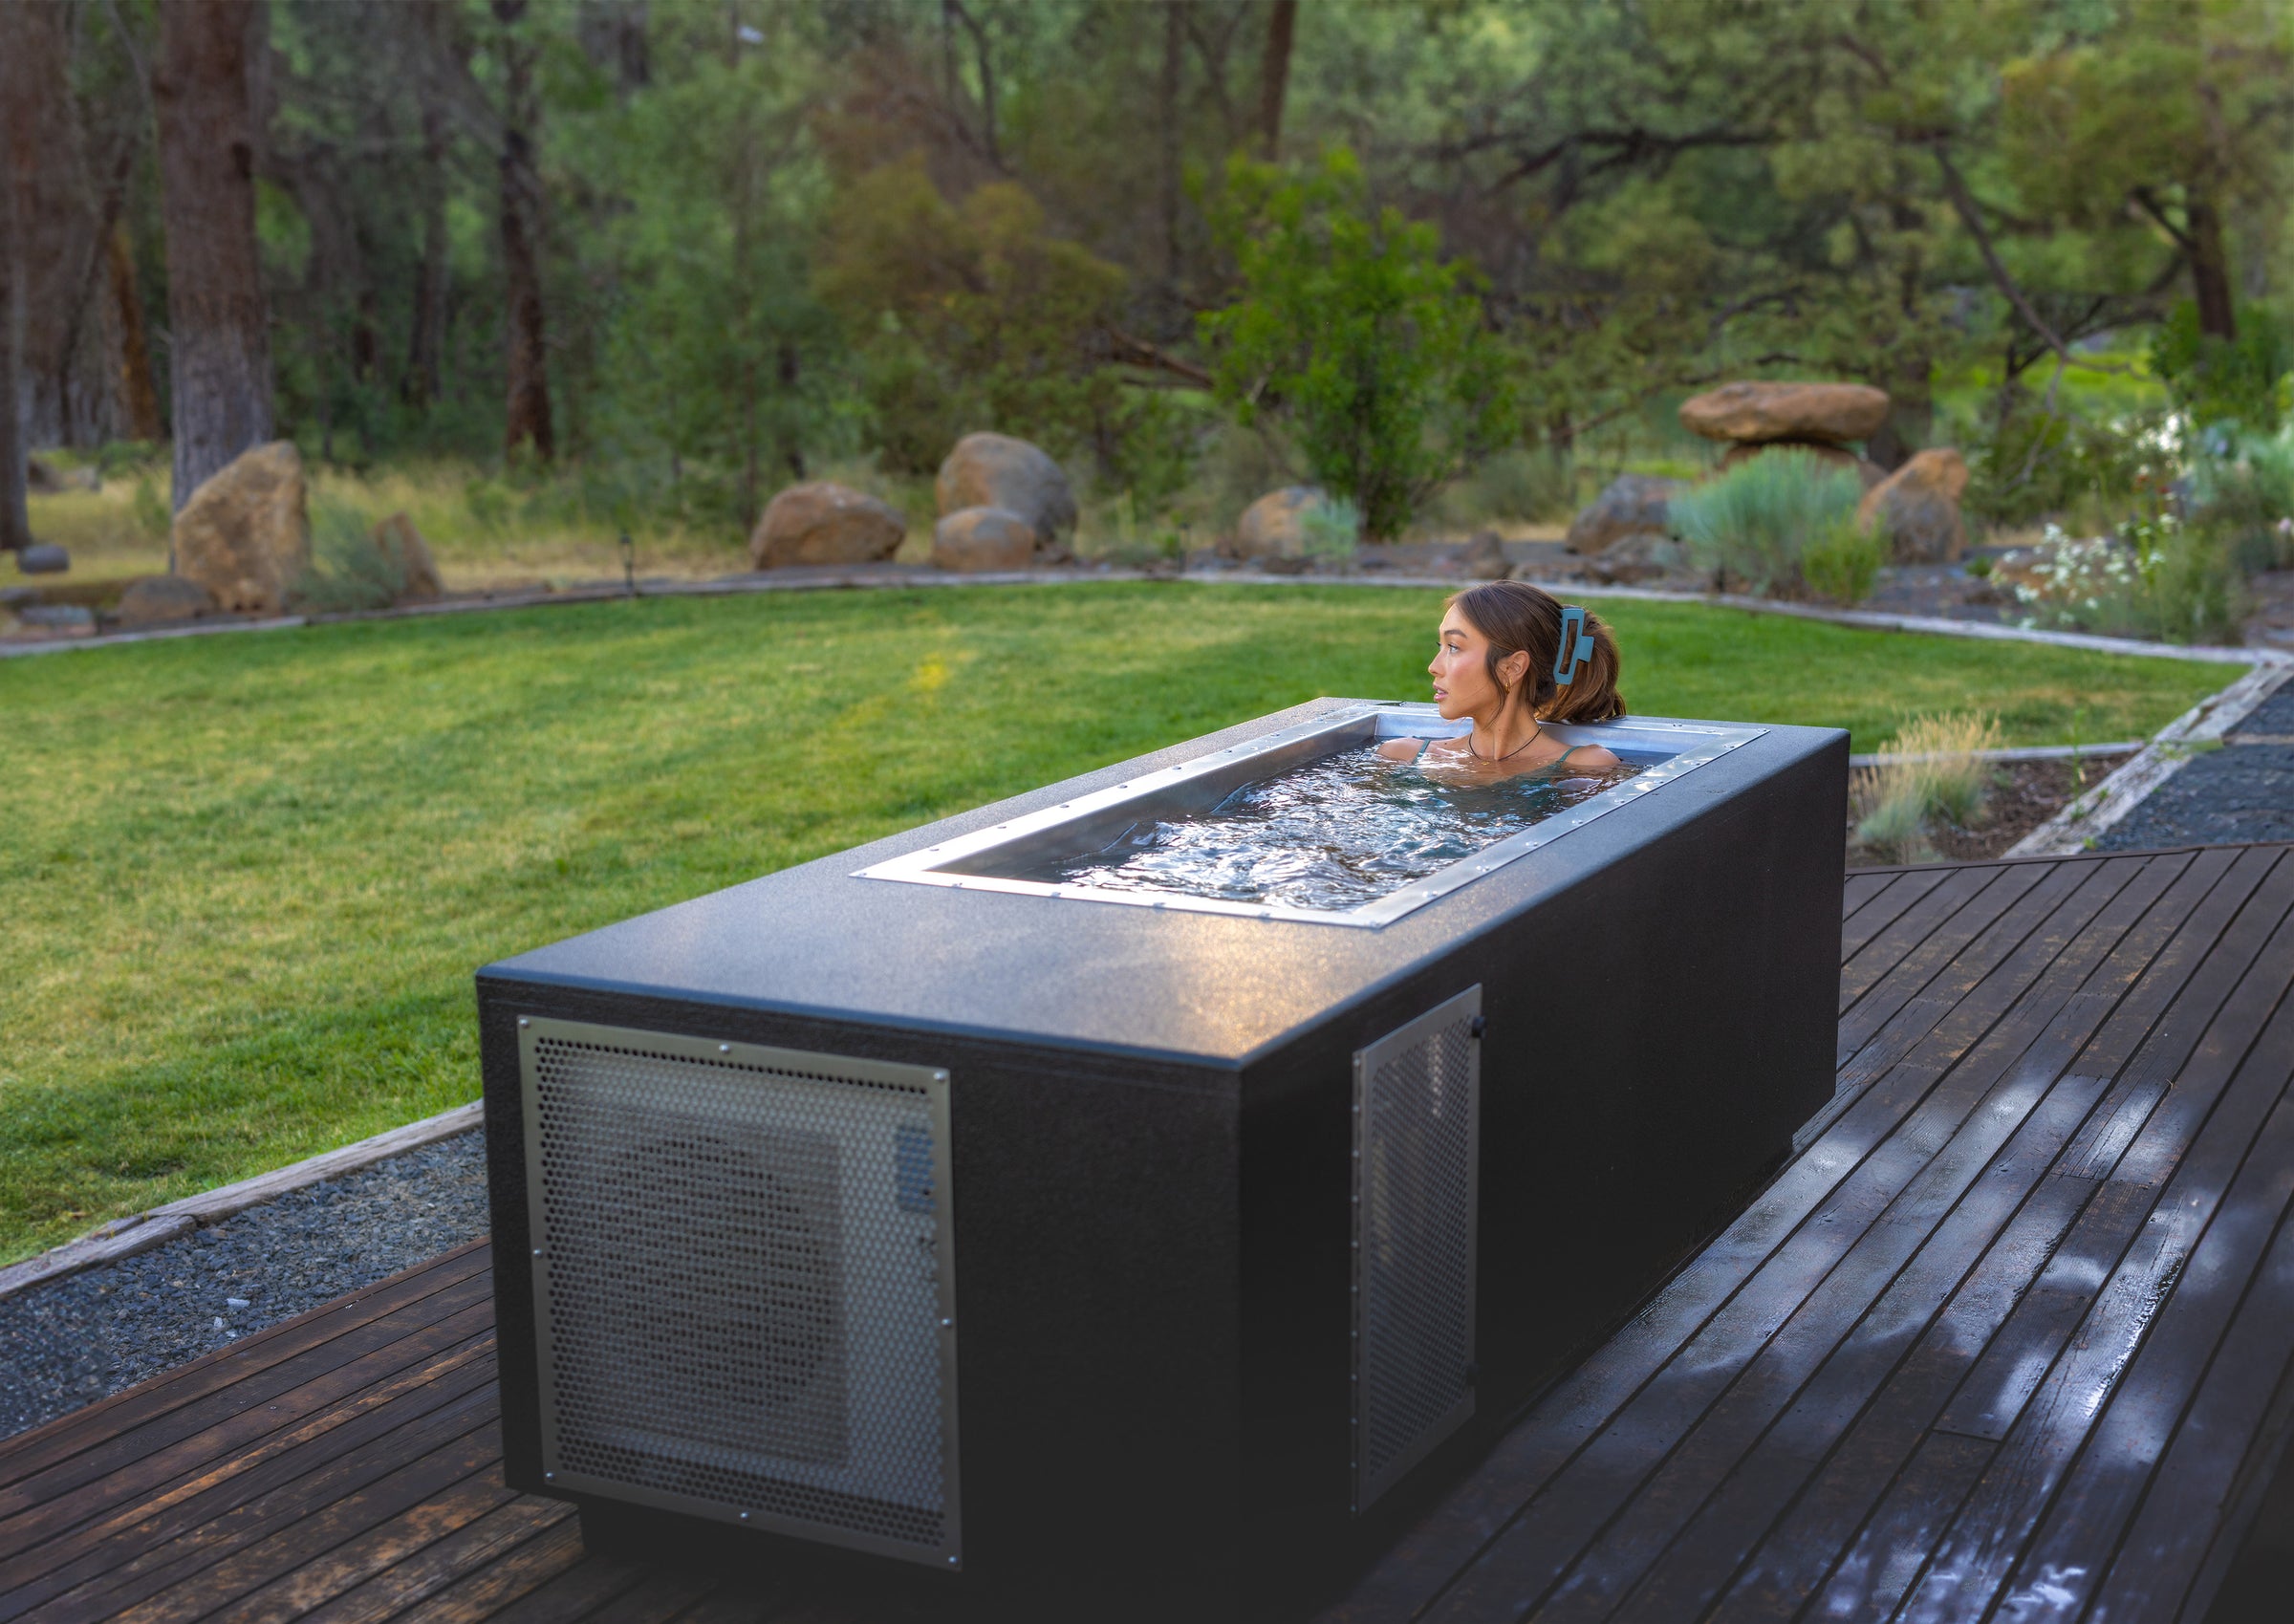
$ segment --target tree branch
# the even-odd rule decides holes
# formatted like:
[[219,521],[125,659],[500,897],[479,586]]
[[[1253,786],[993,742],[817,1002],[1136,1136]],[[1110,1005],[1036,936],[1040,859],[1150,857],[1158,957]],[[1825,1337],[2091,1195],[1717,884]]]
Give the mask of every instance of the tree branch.
[[1940,171],[1948,197],[1970,232],[1996,285],[2032,329],[2063,361],[2069,362],[2068,348],[2041,316],[2002,264],[1981,221],[1978,206],[1941,141],[1931,146]]

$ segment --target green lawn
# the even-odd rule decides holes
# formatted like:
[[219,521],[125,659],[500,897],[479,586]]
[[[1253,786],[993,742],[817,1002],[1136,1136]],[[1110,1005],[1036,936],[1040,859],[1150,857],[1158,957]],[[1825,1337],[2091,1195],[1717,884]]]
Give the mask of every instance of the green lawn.
[[[20,1256],[119,1214],[244,1177],[476,1096],[470,971],[482,963],[1321,694],[1421,698],[1440,596],[1431,592],[1158,584],[660,599],[177,640],[0,662],[7,746],[0,811],[0,1261]],[[2132,737],[2152,730],[2238,674],[2220,666],[1879,633],[1691,606],[1614,601],[1631,701],[1643,713],[1847,725],[1871,749],[1912,711],[1993,709],[2014,743]]]

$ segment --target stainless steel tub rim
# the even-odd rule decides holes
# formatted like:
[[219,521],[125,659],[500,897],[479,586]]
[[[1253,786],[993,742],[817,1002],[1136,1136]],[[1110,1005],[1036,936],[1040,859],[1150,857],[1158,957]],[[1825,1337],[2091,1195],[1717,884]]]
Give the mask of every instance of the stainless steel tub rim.
[[1385,739],[1460,736],[1471,724],[1444,721],[1430,703],[1360,704],[1029,814],[855,871],[858,877],[1149,908],[1368,928],[1379,928],[1652,792],[1767,732],[1761,726],[1660,718],[1628,718],[1602,724],[1549,725],[1547,730],[1569,745],[1598,744],[1643,769],[1634,777],[1375,900],[1350,910],[1319,910],[1282,904],[1246,903],[1173,892],[1135,891],[1013,878],[991,872],[1027,851],[1068,845],[1078,855],[1104,848],[1123,828],[1146,818],[1159,821],[1210,808],[1239,787],[1330,753]]

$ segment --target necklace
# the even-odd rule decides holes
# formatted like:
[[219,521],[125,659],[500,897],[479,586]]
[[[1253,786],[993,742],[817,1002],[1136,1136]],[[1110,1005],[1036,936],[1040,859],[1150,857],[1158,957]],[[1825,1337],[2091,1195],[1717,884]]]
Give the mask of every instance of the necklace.
[[1514,749],[1502,756],[1491,758],[1483,758],[1474,749],[1470,733],[1467,738],[1467,750],[1470,757],[1479,762],[1487,762],[1494,765],[1510,759],[1536,742],[1542,735],[1542,725],[1533,722],[1533,731],[1531,737]]

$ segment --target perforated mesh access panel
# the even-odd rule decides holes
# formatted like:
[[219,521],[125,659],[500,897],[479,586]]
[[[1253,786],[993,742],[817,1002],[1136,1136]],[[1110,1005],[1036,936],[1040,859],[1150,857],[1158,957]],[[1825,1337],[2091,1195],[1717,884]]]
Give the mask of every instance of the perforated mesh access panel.
[[536,1019],[522,1023],[521,1037],[546,1465],[555,1483],[947,1566],[957,1554],[952,1240],[948,1219],[945,1073],[920,1068]]
[[1354,1509],[1361,1512],[1472,1414],[1476,1260],[1480,986],[1475,986],[1357,1053],[1355,1060],[1354,1260]]

